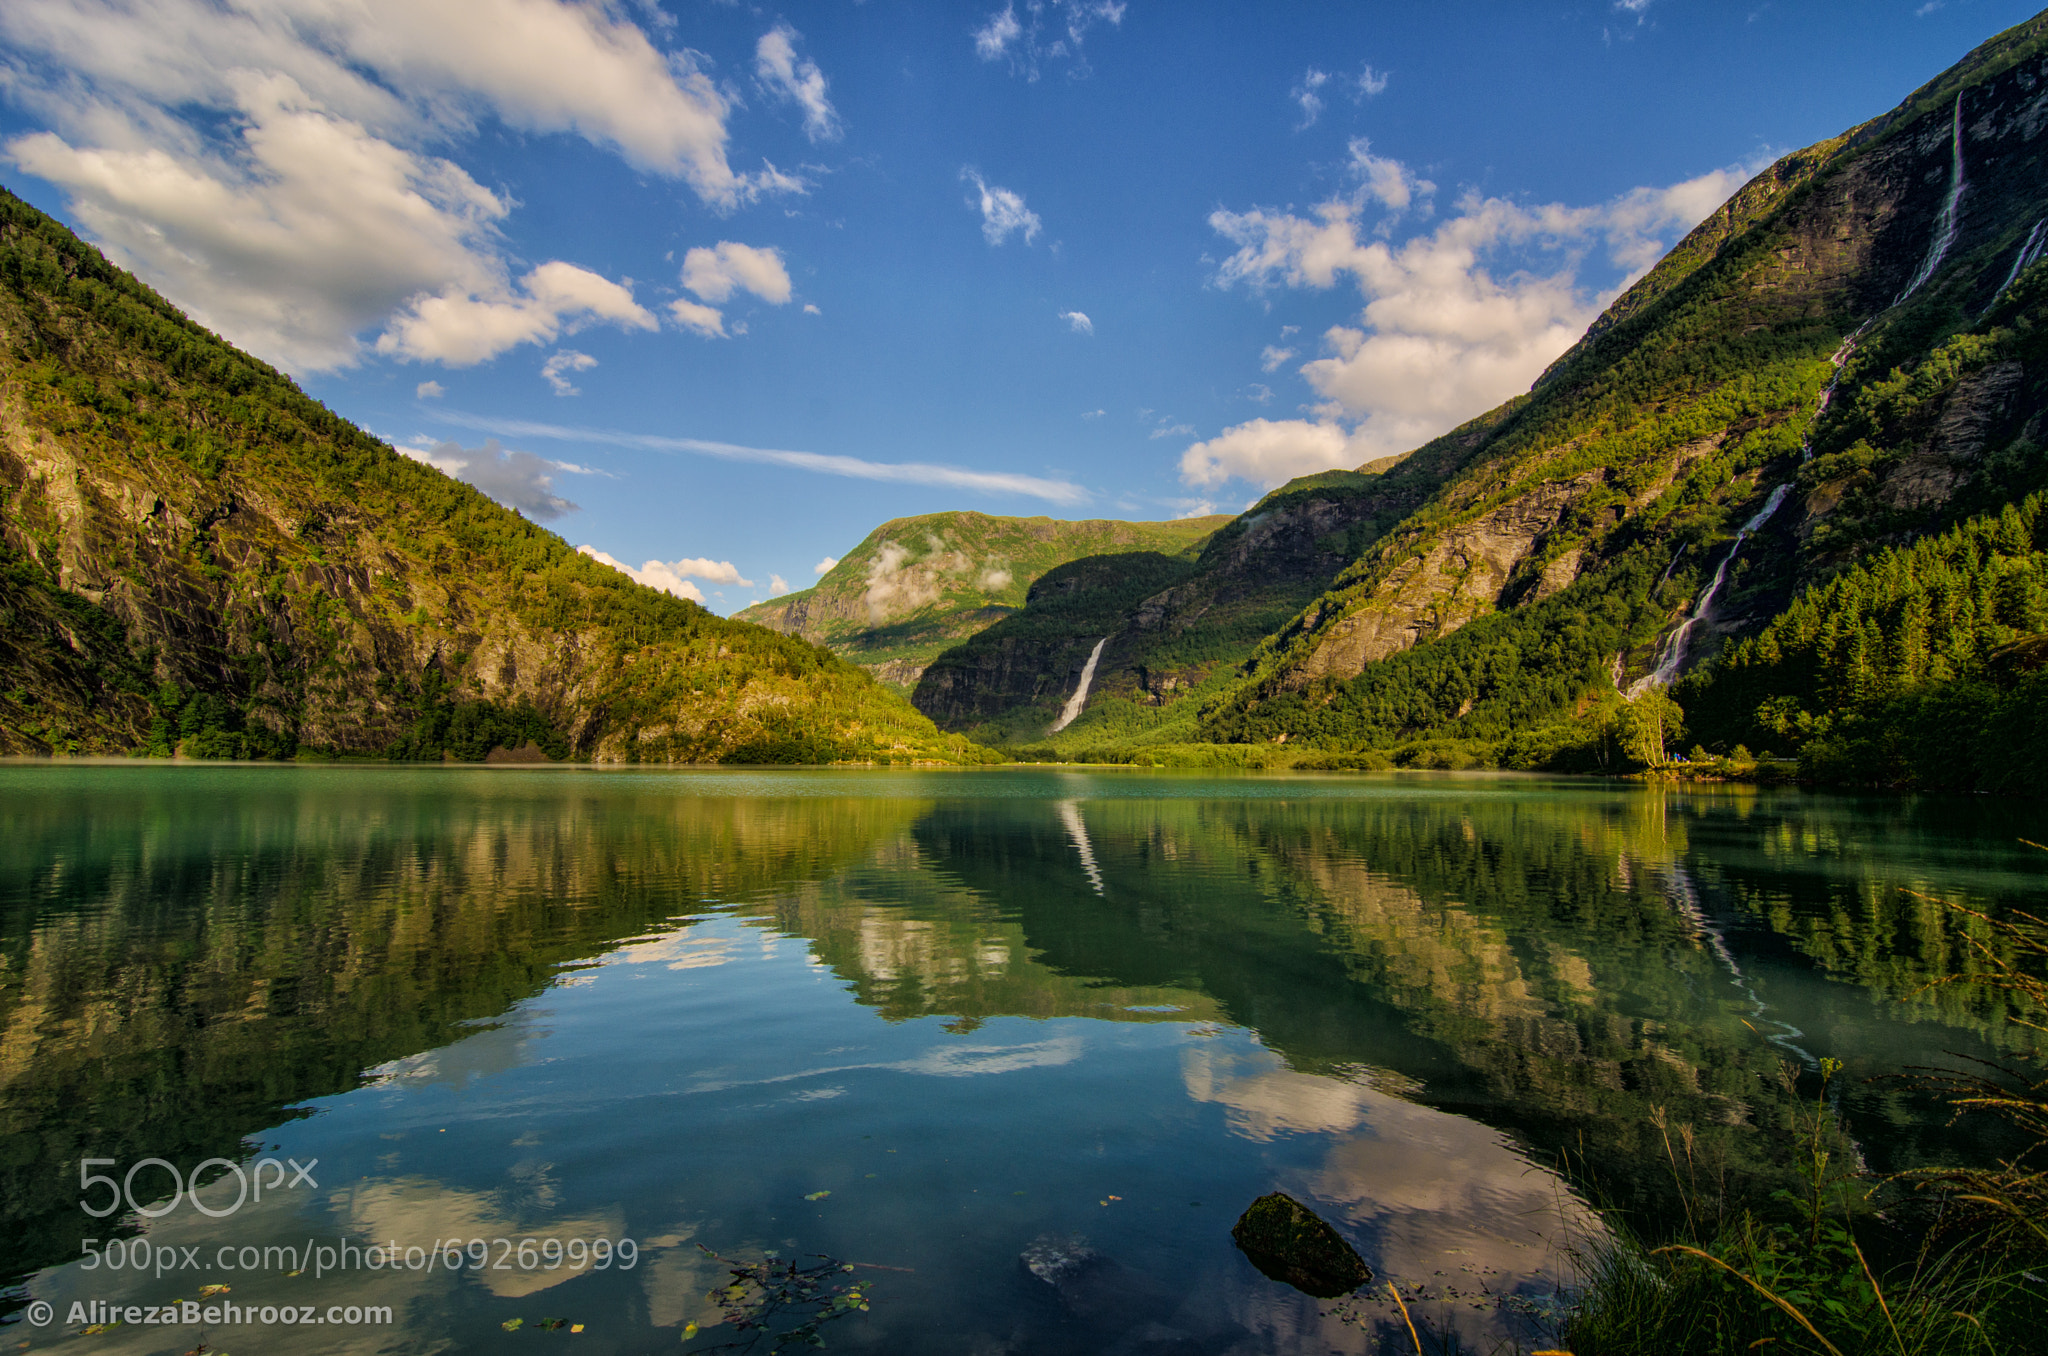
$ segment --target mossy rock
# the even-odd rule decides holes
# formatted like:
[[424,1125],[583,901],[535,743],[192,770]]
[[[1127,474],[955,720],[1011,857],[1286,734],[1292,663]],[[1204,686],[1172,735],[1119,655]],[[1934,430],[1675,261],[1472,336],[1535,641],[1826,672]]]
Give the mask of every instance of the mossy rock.
[[1326,1299],[1344,1295],[1373,1280],[1373,1271],[1345,1239],[1311,1210],[1284,1193],[1274,1192],[1256,1199],[1239,1218],[1232,1230],[1233,1241],[1264,1275],[1290,1285],[1314,1297]]

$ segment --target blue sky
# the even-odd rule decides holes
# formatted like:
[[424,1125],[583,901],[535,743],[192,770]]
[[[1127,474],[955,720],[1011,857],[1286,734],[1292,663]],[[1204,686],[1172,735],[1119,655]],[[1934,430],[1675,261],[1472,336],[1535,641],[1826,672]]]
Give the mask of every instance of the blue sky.
[[92,237],[204,323],[284,368],[337,411],[655,583],[724,611],[797,587],[886,518],[938,510],[1152,519],[1236,509],[1288,476],[1404,450],[1524,388],[1615,293],[1764,162],[1875,115],[2032,7],[1998,0],[1665,0],[1231,5],[1143,0],[918,5],[891,0],[771,7],[689,0],[10,0],[0,11],[0,182]]

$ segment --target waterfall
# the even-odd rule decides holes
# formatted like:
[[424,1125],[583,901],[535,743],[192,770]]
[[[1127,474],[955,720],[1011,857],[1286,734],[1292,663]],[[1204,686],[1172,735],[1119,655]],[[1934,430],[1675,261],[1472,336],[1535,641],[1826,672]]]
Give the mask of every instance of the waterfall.
[[1688,618],[1669,638],[1656,668],[1630,686],[1626,694],[1628,700],[1634,700],[1652,687],[1666,687],[1677,675],[1685,659],[1692,633],[1711,619],[1713,608],[1745,540],[1777,511],[1794,486],[1789,481],[1774,488],[1763,507],[1744,525]]
[[2048,230],[2048,217],[2036,222],[2016,256],[2010,272],[1984,308],[1986,312],[1999,301],[2026,268],[2039,260],[2048,249],[2048,234],[2044,234],[2044,230]]
[[1955,105],[1952,128],[1952,164],[1950,189],[1936,223],[1935,237],[1924,260],[1904,290],[1892,304],[1896,307],[1912,295],[1930,278],[1941,263],[1956,237],[1959,225],[1959,203],[1966,185],[1963,155],[1963,94],[1959,91]]
[[1050,728],[1048,733],[1056,733],[1070,724],[1080,715],[1087,697],[1102,649],[1109,637],[1105,637],[1096,643],[1087,660],[1076,689],[1065,705],[1060,716]]
[[1058,802],[1057,809],[1062,822],[1067,831],[1096,894],[1105,894],[1102,877],[1085,824],[1080,813],[1078,801],[1070,799]]

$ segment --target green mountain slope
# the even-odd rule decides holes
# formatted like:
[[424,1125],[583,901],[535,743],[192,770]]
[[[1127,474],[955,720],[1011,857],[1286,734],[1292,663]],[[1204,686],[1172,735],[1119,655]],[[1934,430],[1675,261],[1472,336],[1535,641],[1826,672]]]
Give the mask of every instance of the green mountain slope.
[[[1290,487],[1215,536],[1197,573],[1168,596],[1198,593],[1211,561],[1289,504],[1378,491],[1373,511],[1352,507],[1339,533],[1325,519],[1284,524],[1254,550],[1269,557],[1326,546],[1342,558],[1328,581],[1255,643],[1185,611],[1183,648],[1238,649],[1189,695],[1150,691],[1151,711],[1133,709],[1126,655],[1140,667],[1160,610],[1156,600],[1088,621],[1107,641],[1085,714],[1051,741],[1054,749],[1123,757],[1152,743],[1283,745],[1321,755],[1563,766],[1612,765],[1623,729],[1655,717],[1659,733],[1728,748],[1767,729],[1781,754],[1815,737],[1838,753],[1808,759],[1812,770],[1907,766],[1895,732],[1865,730],[1849,757],[1836,696],[1767,682],[1750,662],[1741,695],[1710,696],[1740,665],[1701,663],[1880,553],[1955,529],[1974,533],[2048,482],[2042,439],[2048,364],[2041,349],[2048,200],[2048,15],[1997,37],[1884,117],[1783,159],[1752,181],[1633,288],[1526,394],[1377,474]],[[1967,656],[1898,683],[1992,682],[1987,655],[2039,623],[2024,601],[1968,626]],[[971,723],[972,692],[934,702],[921,687],[918,704],[946,725],[1027,741],[1059,703],[1015,701]],[[1898,648],[1912,609],[1871,604],[1865,644]],[[1698,715],[1688,732],[1665,703],[1624,702],[1688,671],[1675,696]],[[977,655],[995,632],[937,661],[929,675],[989,668]],[[1077,636],[1060,655],[1060,700],[1075,686]],[[1999,571],[2032,571],[2033,556],[2014,547]],[[1891,570],[1922,568],[1908,551]]]
[[945,734],[860,670],[803,641],[723,618],[628,580],[466,486],[398,454],[303,395],[285,376],[224,344],[43,214],[0,192],[0,753],[181,751],[189,756],[280,757],[309,752],[417,757],[480,757],[498,746],[609,761],[979,760],[984,752]]
[[878,528],[831,568],[813,588],[745,608],[736,616],[822,645],[864,666],[887,682],[909,688],[941,650],[1022,609],[1032,584],[1053,568],[1088,555],[1144,550],[1174,556],[1194,551],[1230,518],[1217,516],[1162,522],[1001,517],[972,512],[945,512],[891,520]]

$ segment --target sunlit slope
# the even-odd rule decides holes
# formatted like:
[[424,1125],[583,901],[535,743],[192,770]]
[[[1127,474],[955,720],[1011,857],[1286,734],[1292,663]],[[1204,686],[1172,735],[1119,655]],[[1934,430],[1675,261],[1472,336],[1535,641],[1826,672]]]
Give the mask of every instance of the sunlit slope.
[[0,193],[0,752],[182,752],[189,756],[286,757],[298,752],[479,757],[497,745],[610,761],[954,760],[978,757],[859,670],[802,641],[734,621],[633,583],[470,488],[402,456],[303,395],[287,377],[216,339],[50,218]]
[[881,525],[828,571],[814,587],[744,609],[736,616],[822,645],[868,668],[889,683],[911,685],[943,649],[1022,609],[1031,586],[1052,569],[1084,556],[1142,550],[1172,556],[1192,553],[1230,518],[1216,516],[1161,522],[1006,517],[963,511],[899,518]]
[[[1784,158],[1750,182],[1619,300],[1531,391],[1393,464],[1292,483],[1215,535],[1188,577],[1137,603],[1080,607],[1071,595],[992,629],[934,663],[916,700],[942,724],[1017,745],[1042,739],[1095,641],[1107,637],[1084,715],[1046,743],[1057,754],[1122,758],[1155,746],[1262,745],[1289,757],[1609,768],[1634,762],[1628,724],[1654,707],[1664,736],[1725,748],[1769,730],[1776,752],[1835,737],[1847,690],[1745,688],[1742,700],[1708,701],[1712,656],[1876,553],[1999,515],[2048,483],[2041,441],[2048,372],[2040,351],[2048,209],[2048,18],[2036,18],[1988,43],[1886,116]],[[1999,542],[1997,559],[1970,574],[1973,603],[1936,660],[1908,637],[1910,606],[1865,607],[1856,703],[1927,681],[2004,681],[1977,714],[2013,704],[2025,665],[1988,665],[1991,652],[2048,625],[2025,579],[2044,569],[2029,509],[2021,528],[1981,529]],[[1247,635],[1244,582],[1256,576],[1283,612]],[[1623,701],[1690,673],[1674,691],[1701,711],[1691,726],[1662,704]],[[1061,608],[1075,619],[1056,645]]]

